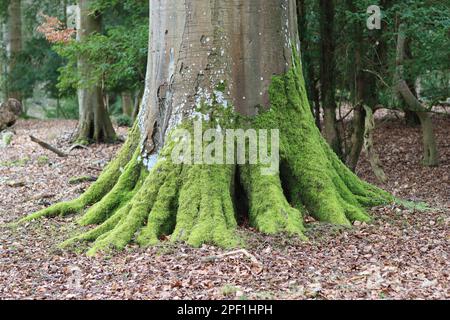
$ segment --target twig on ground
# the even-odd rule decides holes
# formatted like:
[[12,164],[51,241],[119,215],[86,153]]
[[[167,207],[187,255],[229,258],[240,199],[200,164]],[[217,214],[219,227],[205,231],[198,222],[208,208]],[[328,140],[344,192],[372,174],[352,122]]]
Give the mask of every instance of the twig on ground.
[[60,157],[66,157],[69,155],[64,152],[39,139],[35,138],[35,137],[31,135],[29,136],[31,140],[39,145],[44,148],[51,151],[56,154]]

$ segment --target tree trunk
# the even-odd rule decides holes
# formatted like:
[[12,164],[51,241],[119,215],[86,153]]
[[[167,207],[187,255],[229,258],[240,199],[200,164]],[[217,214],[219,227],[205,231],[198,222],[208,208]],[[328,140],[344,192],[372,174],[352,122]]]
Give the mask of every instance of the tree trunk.
[[22,112],[22,106],[20,102],[18,100],[11,98],[6,103],[2,103],[0,106],[0,131],[1,131],[9,127],[13,126]]
[[[98,84],[92,84],[85,80],[91,67],[88,58],[80,55],[78,59],[78,68],[82,78],[85,77],[84,82],[78,90],[79,113],[80,115],[77,136],[77,140],[83,142],[112,142],[116,138],[115,133],[104,103],[101,86]],[[91,0],[79,0],[79,8],[77,40],[82,42],[91,34],[95,32],[101,32],[101,18],[99,14],[90,12]]]
[[366,114],[365,124],[364,139],[364,146],[369,162],[371,166],[372,170],[379,181],[383,183],[387,182],[387,178],[382,167],[382,165],[378,155],[374,147],[373,134],[375,127],[375,121],[373,109],[367,106],[363,106]]
[[[421,123],[420,119],[416,112],[408,110],[408,105],[404,106],[405,114],[405,122],[407,126],[414,127],[419,126]],[[404,55],[406,59],[413,59],[411,47],[411,43],[410,39],[405,40]],[[415,82],[410,79],[406,79],[408,86],[413,94],[417,99],[417,93],[415,87]],[[403,98],[402,101],[404,102]]]
[[122,93],[122,110],[123,114],[128,116],[131,118],[133,114],[134,106],[133,97],[131,92],[126,92]]
[[366,114],[363,105],[365,98],[365,83],[364,74],[362,70],[362,48],[358,45],[362,43],[362,36],[359,31],[355,30],[356,36],[355,34],[356,44],[354,53],[355,65],[355,87],[354,92],[355,102],[352,124],[352,132],[350,142],[351,142],[349,154],[347,158],[347,164],[352,171],[356,170],[364,143],[364,131]]
[[406,109],[405,112],[405,124],[409,127],[416,127],[421,124],[420,119],[416,112],[412,111],[410,111]]
[[1,42],[0,51],[0,83],[1,87],[0,88],[1,94],[0,99],[5,100],[7,100],[8,93],[7,82],[8,84],[7,77],[7,58],[6,49],[7,31],[6,24],[1,21],[0,22],[0,38]]
[[308,29],[307,11],[306,7],[305,0],[297,0],[297,5],[299,32],[301,48],[301,53],[303,65],[304,66],[303,70],[305,74],[305,79],[308,91],[308,95],[310,99],[311,109],[315,117],[316,126],[321,130],[321,120],[320,97],[316,84],[316,77],[314,67],[312,63],[309,51],[309,40],[307,39]]
[[16,88],[17,84],[13,77],[16,72],[15,68],[16,68],[18,56],[22,50],[22,25],[21,4],[21,0],[10,0],[8,11],[8,33],[9,37],[8,46],[8,76],[10,85],[9,87],[8,98],[12,98],[22,102],[22,93]]
[[[80,221],[81,225],[100,224],[97,228],[67,241],[65,245],[86,241],[94,241],[89,255],[112,247],[122,249],[137,235],[136,241],[143,246],[156,244],[163,237],[197,246],[207,243],[228,247],[239,246],[241,242],[235,232],[238,222],[236,208],[247,206],[250,223],[261,232],[271,234],[283,232],[304,238],[302,214],[311,214],[318,220],[349,226],[354,221],[370,221],[364,207],[393,201],[389,194],[358,179],[335,155],[315,125],[308,101],[300,63],[295,0],[268,0],[251,0],[179,1],[151,0],[151,30],[146,88],[138,119],[123,148],[95,183],[79,199],[58,204],[25,218],[22,222],[45,216],[65,215],[89,208]],[[280,150],[280,163],[270,172],[261,161],[252,164],[249,159],[235,158],[235,152],[227,153],[227,163],[205,164],[208,148],[206,135],[213,133],[219,143],[222,133],[239,128],[272,130],[272,143],[259,143],[260,151],[267,147],[276,155],[278,131]],[[211,154],[219,155],[224,148],[220,142]],[[194,133],[194,143],[178,133]],[[199,131],[197,127],[199,123],[212,130]],[[181,146],[186,147],[185,154],[174,153]],[[186,161],[191,154],[194,149],[194,161]],[[237,203],[238,199],[245,199],[246,203]],[[205,140],[197,139],[204,132]],[[248,151],[249,158],[255,153]]]
[[335,45],[334,22],[334,0],[319,0],[320,10],[321,48],[320,68],[321,98],[322,107],[324,111],[324,134],[325,138],[337,155],[342,156],[341,142],[337,128],[336,111],[337,107],[335,97]]
[[409,110],[415,112],[420,119],[423,135],[423,147],[424,153],[423,160],[423,164],[427,166],[436,166],[439,162],[439,157],[436,139],[434,132],[434,129],[432,121],[427,109],[423,106],[411,90],[404,78],[404,61],[407,56],[405,52],[405,48],[407,43],[407,38],[403,31],[404,25],[401,24],[399,27],[397,43],[397,67],[395,79],[396,83],[395,87],[398,94],[404,101]]

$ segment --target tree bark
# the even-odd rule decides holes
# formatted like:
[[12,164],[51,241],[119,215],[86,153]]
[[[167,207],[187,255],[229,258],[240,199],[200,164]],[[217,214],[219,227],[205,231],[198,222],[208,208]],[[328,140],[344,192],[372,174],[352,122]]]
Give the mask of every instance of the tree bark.
[[336,68],[335,63],[335,48],[334,17],[335,11],[334,4],[334,0],[319,0],[320,10],[321,49],[320,68],[321,98],[322,107],[324,111],[324,137],[338,156],[342,157],[341,140],[337,129],[336,110],[337,106],[335,96],[335,74]]
[[22,50],[22,21],[21,4],[21,0],[10,0],[8,11],[8,37],[9,35],[8,44],[8,82],[13,84],[10,88],[9,86],[8,98],[12,98],[22,102],[22,93],[16,88],[17,86],[16,80],[12,78],[16,72],[15,70],[17,63],[18,56]]
[[[322,137],[314,122],[307,96],[299,56],[299,43],[295,0],[248,0],[180,1],[150,0],[151,36],[145,92],[138,119],[123,148],[95,183],[78,199],[50,207],[25,218],[22,222],[46,216],[65,215],[89,208],[80,220],[81,225],[100,224],[95,228],[68,241],[63,245],[73,245],[81,241],[94,242],[89,254],[113,248],[122,249],[137,236],[136,240],[141,246],[155,245],[162,237],[177,241],[184,241],[194,246],[210,243],[225,247],[241,246],[242,242],[236,235],[238,199],[244,199],[251,225],[265,234],[286,233],[304,238],[302,214],[311,214],[318,220],[348,226],[354,221],[370,221],[364,207],[390,202],[394,199],[385,192],[358,179],[339,159]],[[177,128],[186,128],[190,133],[197,119],[217,133],[242,128],[279,130],[280,154],[279,173],[262,175],[262,164],[239,163],[236,159],[227,164],[175,163],[172,153],[180,141],[172,135]],[[268,147],[274,150],[276,144],[272,143]]]
[[297,5],[299,32],[301,48],[301,53],[303,65],[303,69],[305,74],[305,80],[307,85],[308,93],[311,102],[311,109],[315,117],[316,126],[321,130],[321,122],[320,95],[316,85],[317,78],[315,72],[313,63],[312,63],[309,51],[310,44],[307,38],[308,30],[307,10],[305,0],[297,0]]
[[405,47],[408,40],[404,32],[404,26],[402,23],[399,27],[397,42],[397,67],[395,81],[396,81],[395,88],[400,97],[403,99],[409,110],[416,113],[420,120],[423,137],[423,164],[427,166],[437,166],[439,162],[439,156],[433,124],[431,118],[427,109],[422,105],[408,85],[406,80],[404,78],[404,61],[406,57]]
[[122,110],[123,114],[128,116],[131,118],[133,114],[134,108],[133,96],[131,92],[125,92],[121,94],[122,100]]
[[382,165],[378,155],[374,147],[373,134],[374,129],[375,131],[375,122],[373,109],[367,106],[363,106],[366,114],[365,124],[364,139],[364,147],[371,166],[372,170],[379,181],[383,183],[387,182],[387,178],[382,167]]
[[[101,86],[98,84],[91,84],[86,79],[91,66],[87,57],[80,55],[78,59],[78,67],[82,80],[81,86],[78,90],[79,114],[79,122],[77,136],[76,140],[84,142],[111,142],[115,140],[116,135],[106,108],[104,103]],[[79,0],[79,8],[77,40],[82,42],[91,34],[97,32],[101,32],[101,17],[98,13],[89,11],[93,0]]]
[[6,103],[2,103],[0,106],[0,131],[7,129],[9,127],[13,126],[21,114],[23,110],[20,101],[10,98]]

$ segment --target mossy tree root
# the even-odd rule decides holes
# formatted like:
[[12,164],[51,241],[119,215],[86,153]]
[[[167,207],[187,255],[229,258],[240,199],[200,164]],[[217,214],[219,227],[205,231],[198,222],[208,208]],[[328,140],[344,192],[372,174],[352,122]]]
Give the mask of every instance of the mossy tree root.
[[303,239],[307,239],[304,235],[303,217],[300,211],[289,204],[284,193],[279,175],[261,175],[261,166],[255,165],[245,165],[240,167],[240,177],[245,191],[248,196],[250,224],[259,231],[266,234],[275,234],[285,232],[289,234],[298,236]]
[[134,150],[138,147],[140,138],[138,125],[136,124],[131,130],[128,139],[115,158],[103,171],[103,172],[97,181],[84,193],[78,198],[71,201],[58,203],[35,213],[27,216],[17,222],[19,224],[45,217],[65,216],[71,214],[81,213],[84,209],[97,203],[116,185],[116,183],[122,175],[122,170],[130,161],[133,155]]
[[89,241],[94,242],[87,255],[93,255],[99,251],[107,251],[111,249],[123,249],[137,235],[136,241],[143,247],[156,244],[162,236],[172,235],[172,241],[185,241],[193,246],[199,246],[205,243],[212,243],[225,247],[236,247],[239,243],[238,239],[234,233],[237,225],[234,213],[231,192],[233,169],[229,166],[176,166],[167,160],[161,160],[150,173],[143,184],[131,199],[111,216],[107,217],[102,211],[95,211],[99,214],[95,217],[88,210],[89,220],[94,221],[105,220],[99,226],[67,241],[61,246],[66,247],[81,241]]
[[365,207],[389,203],[394,200],[390,194],[361,180],[343,164],[322,137],[314,122],[313,116],[309,110],[304,81],[301,76],[299,68],[294,68],[284,76],[274,77],[270,88],[271,110],[262,115],[256,120],[255,125],[261,128],[279,128],[281,140],[281,174],[284,186],[293,206],[299,209],[304,208],[317,220],[342,225],[350,225],[355,221],[369,221],[370,218],[366,212]]
[[306,97],[305,87],[299,70],[297,66],[285,75],[274,77],[270,89],[271,109],[251,121],[251,128],[280,129],[280,152],[281,162],[279,175],[263,175],[260,165],[176,165],[170,160],[174,143],[169,142],[160,152],[158,161],[151,171],[147,172],[140,160],[139,134],[135,125],[127,142],[116,159],[109,165],[96,183],[79,199],[66,203],[56,205],[23,219],[27,221],[41,217],[78,212],[92,206],[78,222],[83,225],[93,224],[98,226],[65,242],[63,246],[71,245],[81,241],[93,242],[88,254],[92,255],[98,252],[113,249],[122,249],[133,240],[145,247],[156,244],[163,236],[170,237],[171,241],[182,241],[194,246],[210,243],[226,248],[239,246],[241,242],[235,232],[237,225],[234,201],[238,176],[248,202],[250,224],[263,233],[272,234],[283,232],[305,238],[302,214],[310,214],[318,220],[348,226],[355,221],[369,221],[371,217],[366,212],[365,207],[384,204],[395,201],[390,194],[361,180],[340,161],[322,137],[314,122]]

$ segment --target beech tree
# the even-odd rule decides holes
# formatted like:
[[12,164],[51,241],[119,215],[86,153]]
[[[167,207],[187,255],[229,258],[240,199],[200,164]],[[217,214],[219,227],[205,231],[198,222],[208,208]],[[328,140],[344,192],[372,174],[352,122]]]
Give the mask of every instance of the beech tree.
[[[111,248],[121,249],[134,240],[142,246],[154,245],[163,236],[169,236],[172,241],[184,241],[194,246],[210,243],[224,247],[237,247],[241,243],[235,232],[237,225],[237,210],[245,201],[251,225],[261,232],[267,234],[286,233],[304,238],[303,216],[310,215],[318,220],[349,227],[355,221],[370,221],[365,208],[393,201],[393,196],[361,180],[345,166],[322,137],[315,123],[308,100],[299,55],[300,50],[295,0],[261,0],[182,1],[150,0],[150,34],[146,87],[138,118],[121,150],[95,183],[79,199],[57,204],[24,218],[21,222],[47,217],[85,212],[78,221],[82,225],[99,225],[89,231],[67,241],[63,245],[72,245],[82,241],[94,242],[88,254]],[[177,127],[192,131],[194,120],[201,120],[205,128],[214,128],[218,131],[236,128],[279,129],[280,145],[280,158],[279,173],[272,175],[262,175],[261,164],[176,164],[171,156],[178,143],[173,134]]]
[[14,83],[14,77],[18,56],[22,50],[22,19],[21,0],[10,0],[8,8],[8,25],[7,29],[8,45],[7,52],[8,50],[8,83],[9,81],[7,97],[22,101],[22,93],[15,88]]
[[[79,112],[79,123],[78,127],[77,140],[83,141],[110,142],[116,140],[115,132],[103,100],[102,89],[99,83],[91,83],[82,83],[78,90]],[[79,11],[77,37],[77,41],[83,41],[92,33],[101,31],[101,14],[91,11],[92,0],[78,0]],[[81,81],[86,80],[89,69],[92,67],[89,62],[89,57],[81,54],[78,59],[78,67],[81,77]]]

